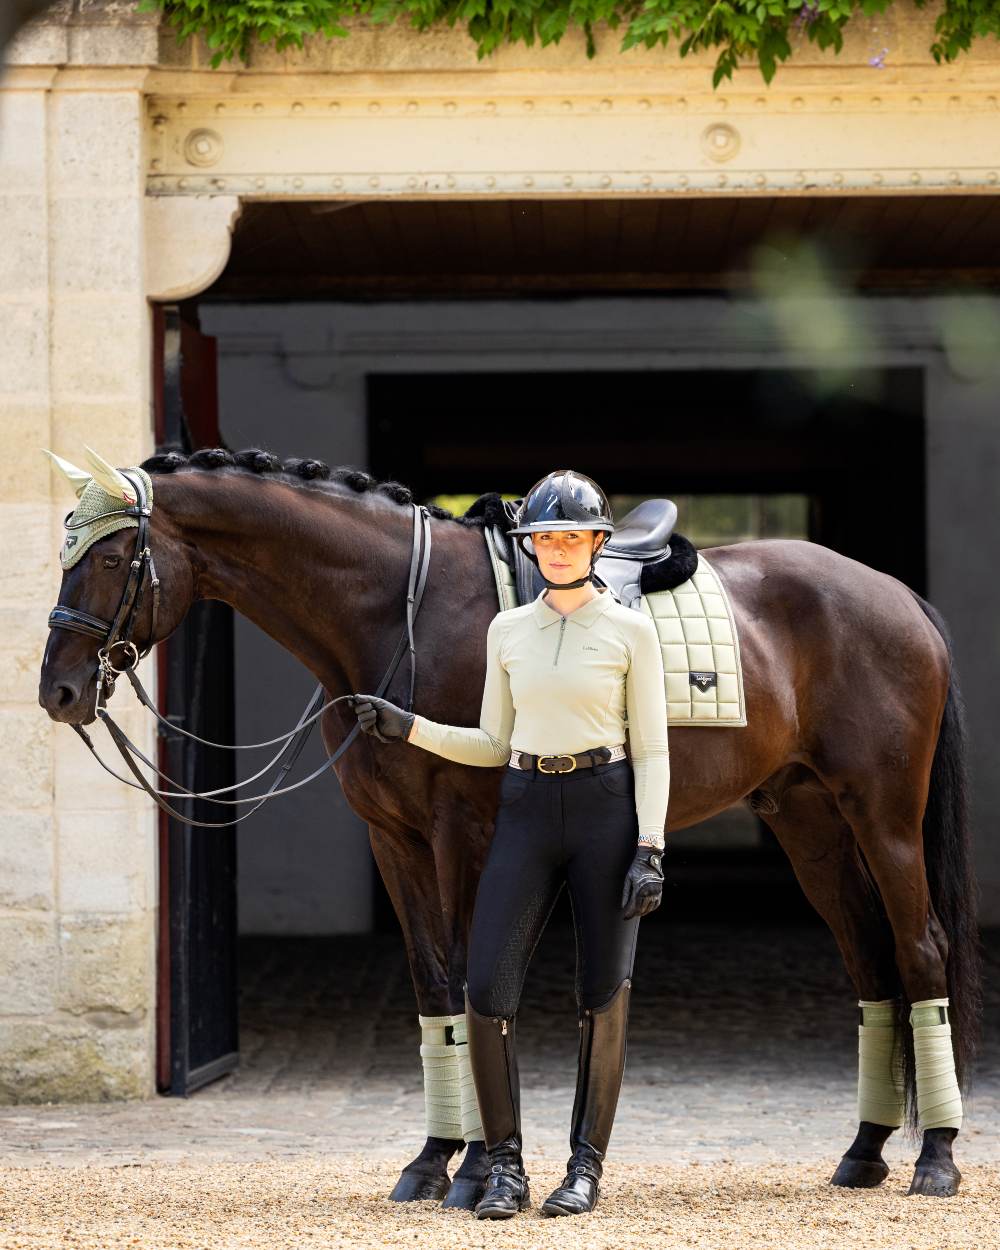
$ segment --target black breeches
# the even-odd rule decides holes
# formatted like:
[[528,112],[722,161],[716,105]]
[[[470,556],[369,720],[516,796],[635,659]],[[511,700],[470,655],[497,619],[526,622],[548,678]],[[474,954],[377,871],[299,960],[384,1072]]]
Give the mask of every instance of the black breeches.
[[467,987],[470,1004],[480,1014],[512,1017],[519,1004],[527,966],[563,886],[569,887],[577,944],[576,999],[580,1007],[599,1007],[609,1000],[623,979],[632,975],[639,919],[623,919],[622,890],[637,847],[638,829],[631,764],[627,759],[593,769],[583,768],[563,775],[541,775],[508,767],[503,777],[494,835],[477,889],[468,950]]

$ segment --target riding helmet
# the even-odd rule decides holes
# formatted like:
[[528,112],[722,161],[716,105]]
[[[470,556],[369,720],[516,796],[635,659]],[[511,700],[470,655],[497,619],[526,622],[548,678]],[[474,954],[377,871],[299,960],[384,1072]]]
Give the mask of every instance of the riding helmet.
[[[602,488],[589,476],[567,469],[552,471],[537,482],[525,496],[516,515],[515,524],[508,533],[519,537],[525,552],[537,567],[538,563],[530,537],[531,533],[558,530],[593,529],[613,534],[615,527],[611,506]],[[575,588],[591,580],[599,551],[595,551],[587,575],[570,583],[552,583],[539,572],[545,585],[550,588],[563,589]]]

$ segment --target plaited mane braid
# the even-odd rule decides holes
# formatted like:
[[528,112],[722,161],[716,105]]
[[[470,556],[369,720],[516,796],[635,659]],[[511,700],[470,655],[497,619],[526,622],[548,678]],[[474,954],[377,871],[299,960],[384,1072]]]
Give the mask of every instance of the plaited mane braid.
[[[208,471],[219,469],[242,471],[261,476],[276,475],[302,483],[313,483],[319,486],[343,486],[357,493],[378,493],[398,505],[408,507],[414,502],[412,490],[404,484],[395,480],[380,481],[364,470],[350,466],[331,467],[316,458],[290,458],[283,461],[274,453],[258,448],[248,448],[235,453],[225,448],[200,449],[188,455],[177,449],[168,449],[147,459],[141,467],[149,473],[169,473],[186,468]],[[487,516],[483,515],[484,501],[499,500],[499,495],[493,492],[479,497],[462,516],[456,516],[449,510],[434,504],[424,505],[432,517],[478,528],[489,523],[495,513],[487,506]]]

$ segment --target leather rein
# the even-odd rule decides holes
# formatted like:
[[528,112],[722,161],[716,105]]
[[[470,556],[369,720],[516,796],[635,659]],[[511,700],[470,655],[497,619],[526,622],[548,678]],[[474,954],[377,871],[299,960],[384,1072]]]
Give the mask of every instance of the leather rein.
[[[68,516],[64,527],[74,529],[111,515],[136,516],[138,525],[134,551],[120,604],[112,621],[58,603],[48,616],[49,627],[80,633],[101,641],[95,678],[97,689],[95,715],[103,722],[135,781],[116,773],[99,755],[88,733],[80,724],[71,726],[103,769],[122,783],[146,792],[167,815],[191,827],[228,828],[249,817],[271,798],[294,791],[319,777],[345,752],[361,729],[360,721],[354,725],[343,742],[308,777],[289,785],[281,785],[297,761],[317,720],[334,704],[354,697],[351,693],[323,702],[323,683],[318,684],[294,728],[262,743],[234,745],[214,743],[184,729],[163,716],[138,679],[134,668],[154,646],[159,606],[160,585],[149,544],[149,528],[152,506],[140,477],[121,471],[137,492],[137,504],[74,524]],[[241,782],[204,793],[190,790],[173,781],[133,743],[111,716],[105,704],[114,692],[116,679],[124,673],[139,700],[169,732],[209,747],[225,750],[250,750],[279,745],[277,753],[257,773]],[[410,658],[410,684],[406,711],[413,709],[416,656],[413,627],[423,596],[428,573],[431,544],[430,512],[424,505],[413,504],[413,535],[407,592],[405,628],[375,694],[382,697],[408,647]],[[253,804],[249,811],[228,821],[199,821],[184,815],[166,799],[199,800],[229,806]],[[132,638],[148,575],[151,599],[151,629],[149,641],[141,650]],[[261,778],[277,765],[278,770],[267,791],[243,798],[219,798]],[[172,788],[161,790],[150,784],[135,761],[139,760]],[[119,664],[112,658],[117,647],[123,649]]]

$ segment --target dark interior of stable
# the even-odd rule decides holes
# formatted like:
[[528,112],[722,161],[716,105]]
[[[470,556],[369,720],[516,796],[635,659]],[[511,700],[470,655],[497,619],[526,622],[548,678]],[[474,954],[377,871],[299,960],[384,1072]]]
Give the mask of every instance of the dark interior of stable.
[[[602,483],[610,496],[800,494],[807,498],[807,536],[925,590],[923,381],[919,369],[900,367],[880,374],[878,403],[845,393],[820,400],[792,370],[698,369],[502,373],[375,373],[366,382],[368,467],[378,478],[403,480],[418,499],[491,491],[521,493],[550,463],[600,464]],[[248,203],[236,227],[230,264],[208,292],[173,309],[177,371],[183,375],[183,325],[197,327],[200,307],[241,302],[524,299],[554,301],[582,296],[684,297],[701,292],[753,292],[753,259],[761,245],[779,250],[789,238],[813,238],[849,288],[886,291],[934,285],[942,271],[929,262],[945,226],[949,232],[949,278],[978,279],[983,255],[997,256],[994,225],[983,197],[819,197],[573,201]],[[671,853],[660,923],[706,919],[750,926],[762,915],[789,927],[818,924],[767,825],[754,816],[756,839],[698,847],[690,835]],[[191,1005],[228,974],[235,996],[238,961],[206,963],[177,956],[161,977],[161,1088],[183,1093],[233,1068],[233,1061],[209,1057],[228,1048],[217,1026]],[[226,852],[184,842],[188,877],[177,871],[181,833],[164,830],[165,940],[177,952],[193,931],[217,949],[221,925],[234,941],[236,840]],[[204,415],[206,370],[177,383],[173,416]],[[373,873],[372,928],[386,937],[399,931],[383,886]],[[243,942],[243,960],[259,985],[267,959],[259,938]],[[571,917],[565,894],[552,920],[565,929]],[[228,890],[229,908],[219,906],[218,889]]]

